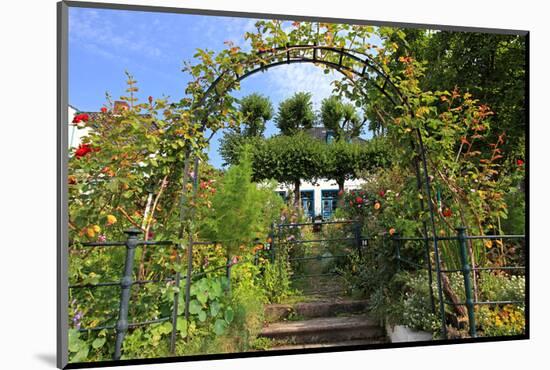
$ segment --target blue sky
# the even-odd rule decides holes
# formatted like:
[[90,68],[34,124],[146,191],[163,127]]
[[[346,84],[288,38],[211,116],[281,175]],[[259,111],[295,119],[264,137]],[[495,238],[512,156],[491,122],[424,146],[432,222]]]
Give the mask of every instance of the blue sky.
[[[125,70],[129,71],[138,82],[139,89],[138,98],[144,102],[148,96],[158,97],[167,96],[176,101],[183,97],[188,77],[181,69],[185,60],[191,60],[197,48],[220,50],[225,47],[224,41],[229,40],[241,46],[245,45],[244,35],[246,31],[253,31],[255,20],[243,18],[159,13],[130,11],[76,8],[69,8],[69,103],[80,111],[98,111],[105,102],[105,93],[109,92],[114,100],[125,94]],[[331,82],[341,76],[333,72],[327,75],[319,68],[309,64],[294,64],[273,68],[264,73],[256,74],[242,81],[240,91],[235,91],[234,96],[239,97],[257,92],[270,98],[276,111],[279,102],[299,91],[311,91],[315,110],[319,107],[321,100],[330,95],[332,90]],[[210,162],[220,168],[223,161],[218,154],[218,141],[222,135],[220,131],[213,139],[209,152]],[[278,131],[272,121],[267,124],[266,136],[273,135]]]

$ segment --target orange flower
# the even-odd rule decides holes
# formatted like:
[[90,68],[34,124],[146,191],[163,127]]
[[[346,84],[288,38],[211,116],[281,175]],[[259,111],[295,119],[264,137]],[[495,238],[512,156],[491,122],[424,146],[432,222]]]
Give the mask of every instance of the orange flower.
[[395,234],[396,230],[394,228],[390,228],[389,230],[389,234],[393,236]]
[[112,225],[116,223],[117,221],[116,217],[113,215],[109,214],[107,217],[107,225]]
[[381,206],[379,202],[377,202],[374,204],[374,208],[377,210],[380,209]]

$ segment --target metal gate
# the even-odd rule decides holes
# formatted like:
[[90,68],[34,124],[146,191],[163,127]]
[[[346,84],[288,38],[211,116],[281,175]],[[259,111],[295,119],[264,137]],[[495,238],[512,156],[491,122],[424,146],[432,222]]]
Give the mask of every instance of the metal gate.
[[353,220],[337,221],[318,221],[303,223],[292,223],[273,225],[272,231],[271,258],[272,262],[278,262],[286,268],[293,286],[305,295],[338,296],[347,293],[341,274],[341,270],[351,253],[360,253],[366,240],[361,237],[361,227],[359,223]]

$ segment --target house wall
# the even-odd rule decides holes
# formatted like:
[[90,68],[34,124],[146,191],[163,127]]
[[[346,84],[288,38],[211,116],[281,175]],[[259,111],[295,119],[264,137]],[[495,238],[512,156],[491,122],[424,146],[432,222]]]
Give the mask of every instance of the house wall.
[[[307,181],[302,181],[300,187],[300,191],[313,191],[314,197],[314,216],[318,216],[322,214],[322,191],[327,190],[334,190],[338,191],[338,185],[335,180],[330,180],[322,179],[314,183]],[[349,180],[344,183],[344,190],[361,188],[359,187],[366,182],[363,180]],[[293,185],[287,184],[279,184],[275,190],[279,192],[282,191],[286,191],[287,194],[291,194],[294,190]]]
[[74,116],[79,112],[75,108],[69,105],[68,110],[68,123],[67,121],[68,129],[68,144],[69,148],[76,148],[81,143],[82,137],[86,136],[90,129],[88,128],[79,128],[72,123]]

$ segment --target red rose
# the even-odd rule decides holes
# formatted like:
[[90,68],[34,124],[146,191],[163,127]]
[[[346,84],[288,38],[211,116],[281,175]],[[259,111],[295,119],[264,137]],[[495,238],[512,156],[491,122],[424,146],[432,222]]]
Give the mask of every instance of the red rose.
[[385,194],[384,190],[381,190],[379,193],[380,196],[383,197],[385,196]]
[[452,212],[450,208],[445,208],[442,213],[444,217],[448,217],[447,218],[452,216]]
[[208,185],[206,182],[202,181],[200,183],[200,188],[202,189],[206,189]]
[[74,117],[72,123],[74,124],[82,122],[87,122],[89,119],[89,115],[84,113],[83,114],[79,114]]
[[102,113],[106,113],[107,112],[107,108],[106,107],[102,107],[101,110]]
[[342,191],[341,189],[338,193],[338,196],[342,196],[344,193],[343,189]]
[[148,98],[149,103],[152,104],[153,100],[153,98],[154,97],[150,96]]
[[518,166],[522,166],[524,165],[524,161],[521,159],[517,159],[517,160],[516,162]]
[[363,202],[363,198],[358,196],[357,198],[356,196],[355,202],[359,204],[362,204]]
[[93,151],[93,149],[87,144],[80,144],[80,145],[75,151],[75,156],[78,158],[82,157]]

